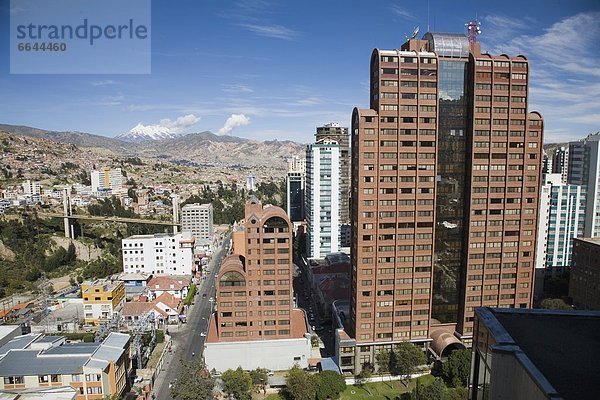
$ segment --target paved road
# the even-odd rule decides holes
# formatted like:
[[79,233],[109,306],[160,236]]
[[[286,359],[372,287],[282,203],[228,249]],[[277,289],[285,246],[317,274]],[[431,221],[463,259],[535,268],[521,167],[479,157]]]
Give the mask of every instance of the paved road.
[[[195,304],[190,307],[187,313],[187,323],[177,328],[169,328],[173,342],[172,353],[167,353],[164,366],[156,381],[155,389],[156,399],[172,399],[169,393],[169,382],[177,378],[179,374],[180,364],[180,360],[190,360],[194,357],[202,357],[202,355],[205,337],[201,336],[201,332],[206,332],[211,306],[209,299],[215,297],[215,278],[222,260],[226,256],[229,245],[230,238],[228,235],[223,241],[222,246],[217,249],[212,258],[208,268],[210,272],[206,279],[200,282],[195,301]],[[206,298],[203,298],[203,294],[206,294]]]

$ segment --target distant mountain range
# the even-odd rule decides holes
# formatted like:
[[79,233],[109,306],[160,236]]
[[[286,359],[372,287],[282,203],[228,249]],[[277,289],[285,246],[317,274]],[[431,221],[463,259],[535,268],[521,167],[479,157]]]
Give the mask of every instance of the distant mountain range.
[[150,135],[134,128],[128,133],[112,138],[88,133],[73,131],[53,131],[23,126],[0,124],[0,130],[13,134],[30,137],[41,138],[63,143],[75,144],[79,147],[88,148],[105,149],[117,155],[156,158],[178,163],[190,163],[199,165],[248,166],[270,166],[276,168],[285,168],[287,158],[304,153],[306,145],[291,141],[256,141],[227,135],[221,136],[208,131],[178,135],[168,134],[157,131]]

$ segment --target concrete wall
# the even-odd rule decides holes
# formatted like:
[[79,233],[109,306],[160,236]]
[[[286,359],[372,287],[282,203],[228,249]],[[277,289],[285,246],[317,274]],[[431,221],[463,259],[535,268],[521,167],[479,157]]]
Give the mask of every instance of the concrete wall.
[[496,400],[511,399],[516,400],[546,400],[549,398],[532,379],[528,372],[512,353],[504,353],[494,352],[491,369],[492,373],[490,384],[490,391],[489,400]]
[[228,369],[234,369],[240,366],[244,369],[248,370],[252,370],[259,367],[277,371],[290,369],[294,364],[298,364],[302,368],[307,368],[311,350],[311,345],[309,337],[299,339],[289,339],[235,342],[209,343],[205,344],[204,356],[208,368],[223,372]]

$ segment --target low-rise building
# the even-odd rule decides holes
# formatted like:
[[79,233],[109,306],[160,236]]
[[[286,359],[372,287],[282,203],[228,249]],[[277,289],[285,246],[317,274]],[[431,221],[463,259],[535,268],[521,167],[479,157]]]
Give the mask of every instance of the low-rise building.
[[64,337],[35,334],[25,335],[14,339],[0,348],[0,390],[14,392],[25,391],[33,389],[62,388],[68,385],[76,390],[76,400],[97,400],[110,396],[121,398],[126,386],[131,366],[129,355],[130,335],[112,332],[102,343],[66,343]]
[[147,288],[150,295],[151,299],[157,298],[164,293],[168,293],[179,299],[183,299],[187,296],[190,284],[190,276],[155,276],[149,282]]
[[125,287],[123,282],[119,281],[111,281],[102,279],[91,282],[84,282],[81,286],[84,310],[84,323],[87,325],[97,325],[101,322],[107,322],[114,318],[118,318],[118,315],[125,301]]
[[181,300],[168,293],[163,293],[154,300],[150,301],[142,299],[125,303],[122,314],[122,320],[128,329],[132,329],[135,324],[146,318],[154,322],[154,328],[161,328],[168,324],[176,324],[186,319],[183,313],[183,305]]

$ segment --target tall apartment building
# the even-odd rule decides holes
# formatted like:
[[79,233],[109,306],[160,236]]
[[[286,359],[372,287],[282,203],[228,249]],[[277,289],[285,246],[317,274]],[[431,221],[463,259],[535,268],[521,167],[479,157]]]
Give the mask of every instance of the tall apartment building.
[[[541,198],[539,212],[538,249],[540,248],[540,242],[544,242],[545,258],[544,266],[546,274],[557,275],[562,273],[566,267],[571,267],[572,261],[573,238],[583,238],[584,231],[586,200],[586,187],[581,185],[573,185],[565,183],[560,173],[546,175],[544,184],[542,188],[542,196],[547,193],[548,199]],[[544,258],[544,253],[538,250],[537,259]],[[549,206],[545,208],[548,201]]]
[[339,146],[340,156],[340,218],[341,224],[348,224],[350,220],[350,210],[349,206],[350,194],[350,139],[347,127],[341,127],[339,123],[329,123],[321,127],[317,127],[315,138],[316,143],[326,140],[332,142],[336,142]]
[[303,311],[293,308],[293,296],[292,225],[284,210],[274,206],[264,206],[254,197],[245,205],[245,218],[233,238],[234,253],[225,258],[221,265],[217,279],[217,311],[211,317],[204,355],[209,368],[215,368],[220,371],[242,365],[245,370],[259,367],[277,370],[288,369],[296,363],[306,368],[310,351],[310,340]]
[[122,240],[122,252],[124,273],[141,273],[151,275],[189,275],[195,273],[195,266],[193,262],[193,252],[195,241],[189,233],[167,234],[162,234],[142,235],[137,235],[131,236]]
[[114,193],[120,193],[123,189],[123,176],[120,168],[111,168],[105,167],[98,170],[92,170],[91,174],[92,192],[101,191],[110,189]]
[[81,294],[83,299],[84,317],[84,323],[87,325],[97,325],[101,322],[108,322],[113,318],[118,316],[125,302],[125,290],[124,283],[120,281],[113,281],[102,279],[92,282],[84,282],[81,286]]
[[588,238],[593,238],[600,237],[600,131],[582,140],[569,143],[569,164],[568,183],[578,185],[587,185],[587,190],[586,219],[585,223],[584,236]]
[[306,175],[306,158],[294,157],[287,160],[287,164],[288,166],[286,179],[287,213],[292,223],[293,222],[303,222],[305,217],[304,207],[304,203]]
[[411,39],[398,50],[373,50],[370,64],[370,109],[354,109],[352,117],[352,249],[353,283],[348,328],[356,343],[355,372],[366,361],[373,362],[376,349],[406,340],[430,346],[440,355],[450,346],[460,346],[453,333],[469,346],[472,340],[474,309],[480,306],[505,307],[531,307],[541,163],[543,122],[539,112],[528,113],[529,64],[526,58],[481,54],[478,42],[471,43],[463,34],[427,33],[422,40]]
[[213,205],[209,203],[207,204],[186,204],[181,209],[181,220],[182,232],[188,232],[198,240],[211,241],[213,233]]
[[324,259],[327,254],[339,251],[340,241],[340,229],[341,199],[343,194],[340,190],[340,147],[337,142],[327,139],[307,146],[306,157],[306,176],[305,209],[307,228],[307,256]]
[[568,178],[569,152],[569,147],[561,147],[556,149],[554,153],[552,165],[552,173],[561,175],[562,182],[566,183]]

